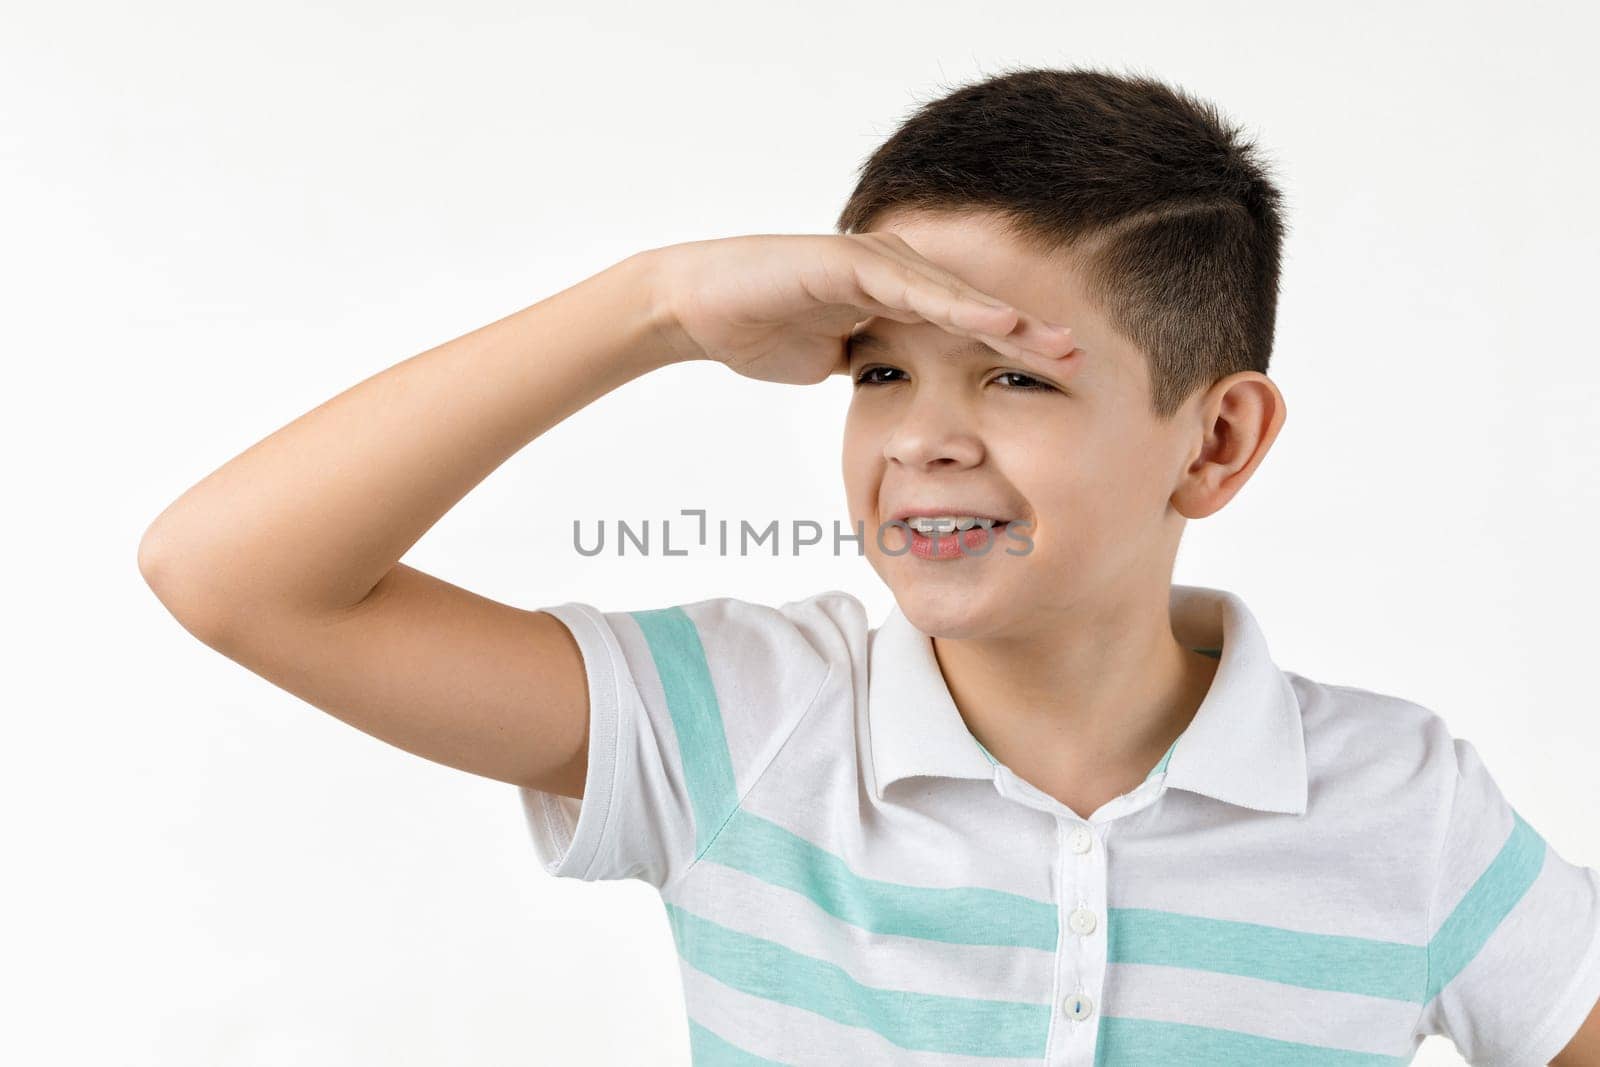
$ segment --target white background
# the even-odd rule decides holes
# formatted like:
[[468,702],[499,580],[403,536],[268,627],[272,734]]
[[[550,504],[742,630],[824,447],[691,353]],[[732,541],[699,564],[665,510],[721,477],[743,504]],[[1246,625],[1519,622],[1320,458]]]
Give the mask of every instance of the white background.
[[[1433,707],[1477,747],[1515,806],[1564,857],[1600,865],[1594,778],[1597,450],[1595,28],[1580,5],[1010,4],[603,5],[561,10],[523,3],[8,4],[0,46],[5,398],[7,617],[4,767],[3,1060],[37,1065],[688,1064],[687,1028],[670,929],[649,886],[556,881],[538,867],[513,787],[434,764],[371,739],[210,651],[169,617],[136,571],[138,537],[167,502],[254,441],[371,373],[561,290],[637,249],[744,232],[829,232],[863,159],[919,103],[1007,66],[1087,64],[1153,74],[1216,102],[1261,140],[1286,195],[1290,222],[1273,376],[1289,401],[1286,428],[1249,486],[1221,513],[1189,526],[1176,580],[1236,590],[1260,619],[1279,665],[1319,680],[1391,692]],[[710,364],[673,367],[607,396],[513,457],[423,538],[406,562],[494,598],[533,608],[577,598],[614,611],[730,595],[776,603],[835,587],[857,593],[878,621],[891,602],[864,560],[811,550],[795,558],[581,558],[571,549],[571,519],[660,519],[692,506],[735,520],[845,519],[838,455],[848,381],[798,388],[753,382]],[[1447,1042],[1432,1040],[1417,1063],[1460,1063]]]

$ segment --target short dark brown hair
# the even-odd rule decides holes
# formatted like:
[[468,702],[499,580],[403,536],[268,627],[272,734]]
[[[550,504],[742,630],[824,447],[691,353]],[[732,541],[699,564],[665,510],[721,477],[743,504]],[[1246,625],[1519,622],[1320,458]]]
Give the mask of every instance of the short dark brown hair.
[[1273,340],[1284,224],[1280,217],[1281,196],[1256,151],[1213,105],[1149,76],[1080,68],[1017,68],[955,90],[918,108],[861,166],[859,180],[835,224],[840,233],[862,233],[898,212],[994,212],[1015,235],[1047,254],[1061,252],[1081,272],[1098,307],[1149,359],[1152,413],[1169,419],[1194,392],[1240,370],[1267,371]]

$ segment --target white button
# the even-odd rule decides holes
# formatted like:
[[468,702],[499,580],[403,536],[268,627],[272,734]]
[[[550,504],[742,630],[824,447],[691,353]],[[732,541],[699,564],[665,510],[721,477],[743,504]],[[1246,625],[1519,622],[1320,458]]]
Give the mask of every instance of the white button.
[[1096,927],[1096,915],[1091,911],[1084,908],[1077,908],[1069,915],[1069,928],[1079,935],[1087,935],[1093,932]]
[[1092,1014],[1094,1007],[1092,999],[1086,994],[1080,992],[1068,995],[1064,1000],[1063,1005],[1065,1013],[1070,1017],[1076,1020],[1082,1020]]
[[1091,849],[1093,842],[1093,835],[1086,827],[1078,826],[1071,833],[1069,837],[1069,843],[1073,853],[1082,854],[1087,852]]

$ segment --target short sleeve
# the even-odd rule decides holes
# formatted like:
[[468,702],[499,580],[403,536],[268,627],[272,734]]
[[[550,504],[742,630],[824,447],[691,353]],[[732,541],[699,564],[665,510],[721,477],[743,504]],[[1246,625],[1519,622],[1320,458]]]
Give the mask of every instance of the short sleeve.
[[1431,929],[1427,949],[1428,980],[1416,1036],[1439,1034],[1449,1037],[1470,1064],[1515,1067],[1546,1064],[1569,1042],[1600,997],[1600,872],[1565,860],[1505,799],[1471,742],[1452,737],[1455,771],[1429,912]]
[[589,740],[582,800],[520,786],[522,805],[537,855],[551,875],[587,880],[640,879],[660,889],[688,869],[705,850],[813,702],[845,647],[831,615],[817,606],[818,597],[775,607],[729,597],[647,610],[603,612],[588,603],[570,602],[542,608],[567,626],[582,653],[589,694]]

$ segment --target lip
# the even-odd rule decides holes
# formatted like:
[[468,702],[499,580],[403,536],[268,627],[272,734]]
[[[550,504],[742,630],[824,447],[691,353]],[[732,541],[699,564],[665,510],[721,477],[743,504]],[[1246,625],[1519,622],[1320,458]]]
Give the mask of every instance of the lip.
[[981,519],[988,519],[998,524],[1012,521],[1009,517],[994,511],[970,508],[960,505],[935,504],[931,505],[902,508],[891,515],[890,522],[904,522],[914,516],[970,516]]
[[937,535],[925,535],[908,526],[909,536],[906,548],[913,558],[930,562],[951,562],[962,559],[981,559],[1009,529],[1010,521],[998,521],[992,527],[974,526],[968,530]]

